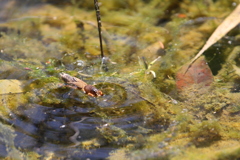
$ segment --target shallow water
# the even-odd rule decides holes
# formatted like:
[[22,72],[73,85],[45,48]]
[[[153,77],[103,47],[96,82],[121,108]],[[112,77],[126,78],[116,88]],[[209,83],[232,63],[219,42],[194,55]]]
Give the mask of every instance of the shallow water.
[[[173,159],[177,157],[184,159],[195,157],[201,151],[205,159],[212,159],[212,155],[222,158],[225,144],[234,144],[228,147],[234,151],[224,156],[234,155],[239,152],[236,144],[240,139],[239,135],[240,127],[235,122],[239,120],[239,75],[229,67],[230,62],[236,63],[239,68],[238,54],[239,34],[239,28],[235,28],[231,33],[209,49],[208,53],[212,52],[217,54],[206,54],[206,58],[215,77],[215,82],[210,90],[202,86],[193,87],[180,94],[176,89],[175,76],[179,68],[193,57],[217,26],[222,18],[231,12],[236,5],[233,1],[227,3],[223,0],[215,2],[211,1],[188,2],[168,1],[142,1],[138,0],[101,2],[101,10],[103,26],[104,50],[105,56],[109,58],[107,62],[107,73],[101,66],[99,43],[93,4],[88,1],[13,1],[0,1],[0,68],[1,86],[0,150],[0,158],[25,159],[117,159],[142,159],[157,158]],[[105,94],[97,98],[88,96],[81,91],[66,87],[59,77],[60,72],[65,72],[95,86]],[[220,152],[210,155],[208,150],[220,150]],[[227,8],[218,8],[223,4]],[[231,62],[228,57],[235,57]]]

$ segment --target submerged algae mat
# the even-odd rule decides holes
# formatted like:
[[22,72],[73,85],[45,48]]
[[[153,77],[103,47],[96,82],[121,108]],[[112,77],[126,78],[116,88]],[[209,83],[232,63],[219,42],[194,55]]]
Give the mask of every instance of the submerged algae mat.
[[[0,136],[1,140],[0,155],[2,159],[103,159],[204,159],[239,159],[239,122],[240,105],[239,98],[239,75],[236,68],[240,67],[238,58],[239,30],[234,30],[222,41],[211,48],[209,52],[217,52],[215,57],[206,56],[215,79],[212,85],[206,88],[200,85],[192,86],[179,94],[175,86],[175,77],[177,70],[197,53],[204,41],[219,24],[221,19],[230,13],[234,6],[235,1],[220,0],[216,2],[210,1],[173,1],[109,0],[107,4],[102,0],[101,10],[103,26],[104,48],[105,53],[108,57],[108,72],[104,72],[101,68],[101,61],[99,57],[98,37],[94,7],[90,1],[71,1],[43,3],[39,0],[37,4],[15,0],[2,2],[0,13],[0,79],[16,79],[22,82],[22,92],[11,94],[11,99],[3,95],[2,100],[5,105],[1,111]],[[104,93],[103,97],[95,98],[87,96],[81,91],[68,88],[64,86],[59,78],[61,71],[81,79],[89,84],[94,85]],[[156,73],[156,79],[151,73]],[[154,62],[158,56],[162,57]],[[7,85],[1,87],[6,90]]]

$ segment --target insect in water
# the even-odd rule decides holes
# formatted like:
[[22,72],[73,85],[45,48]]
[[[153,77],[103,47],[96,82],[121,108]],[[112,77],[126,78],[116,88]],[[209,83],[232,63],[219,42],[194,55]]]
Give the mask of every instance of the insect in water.
[[95,87],[91,85],[90,85],[83,81],[75,77],[71,76],[68,74],[64,73],[60,73],[60,75],[61,79],[65,82],[68,87],[81,90],[86,94],[90,96],[95,97],[103,96],[103,95],[102,91],[99,90]]

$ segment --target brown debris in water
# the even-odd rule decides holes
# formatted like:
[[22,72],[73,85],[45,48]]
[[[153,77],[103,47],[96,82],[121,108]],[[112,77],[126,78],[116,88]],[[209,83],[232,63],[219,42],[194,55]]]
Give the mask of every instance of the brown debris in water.
[[177,72],[176,77],[176,84],[179,91],[181,91],[188,87],[192,86],[194,84],[201,84],[201,86],[210,86],[214,79],[214,78],[210,69],[204,57],[201,57],[193,63],[186,73],[185,74],[186,69],[188,66],[188,64],[185,65]]

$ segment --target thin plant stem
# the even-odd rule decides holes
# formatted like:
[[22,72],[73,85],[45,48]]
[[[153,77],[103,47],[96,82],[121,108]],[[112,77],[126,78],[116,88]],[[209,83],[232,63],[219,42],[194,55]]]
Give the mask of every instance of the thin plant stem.
[[98,27],[99,37],[100,45],[101,57],[103,60],[104,56],[104,55],[102,43],[102,36],[101,25],[102,27],[101,22],[100,11],[98,3],[98,0],[94,0],[95,7],[97,20]]

